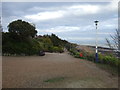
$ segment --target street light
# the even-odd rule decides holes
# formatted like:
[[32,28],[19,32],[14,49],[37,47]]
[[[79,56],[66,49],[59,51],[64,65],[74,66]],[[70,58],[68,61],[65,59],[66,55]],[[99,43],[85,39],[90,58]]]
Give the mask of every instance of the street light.
[[98,30],[97,26],[99,21],[94,21],[96,26],[96,48],[95,59],[97,63],[98,61],[98,48],[97,43],[98,39],[97,36],[98,32],[97,28]]

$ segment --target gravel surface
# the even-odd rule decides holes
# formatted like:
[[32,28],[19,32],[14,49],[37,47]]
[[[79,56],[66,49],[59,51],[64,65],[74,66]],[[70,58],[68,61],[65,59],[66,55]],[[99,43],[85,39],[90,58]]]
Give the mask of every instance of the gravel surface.
[[2,56],[0,56],[0,89],[2,89]]
[[46,55],[44,56],[28,56],[20,57],[18,56],[14,57],[8,56],[3,56],[2,61],[2,70],[3,68],[2,74],[3,72],[2,81],[3,85],[2,83],[3,88],[117,88],[118,86],[118,78],[117,76],[113,76],[109,73],[99,68],[93,63],[89,61],[75,58],[66,53],[61,53],[63,54],[57,53],[46,53]]

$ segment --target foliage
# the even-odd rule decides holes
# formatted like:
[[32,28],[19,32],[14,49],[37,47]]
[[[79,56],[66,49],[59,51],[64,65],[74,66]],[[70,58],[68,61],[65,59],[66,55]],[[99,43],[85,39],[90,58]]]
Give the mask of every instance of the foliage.
[[8,41],[4,43],[6,44],[3,44],[3,48],[1,49],[3,49],[3,53],[4,55],[8,54],[15,55],[30,55],[37,54],[40,48],[39,43],[37,41],[33,40],[30,42],[16,42]]
[[[52,41],[51,38],[52,37],[54,36],[51,35],[45,35],[42,37],[35,38],[40,42],[38,43],[42,43],[43,45],[43,50],[47,52],[58,52],[62,53],[64,50],[63,51],[64,45],[57,45],[57,46],[53,43],[56,41]],[[57,43],[62,43],[63,44],[62,40],[60,39],[56,36],[58,38],[58,42],[56,39]]]
[[90,61],[95,61],[95,54],[90,54],[90,53],[86,55],[86,59]]
[[57,35],[54,34],[50,35],[36,36],[37,32],[35,29],[35,25],[29,23],[25,21],[19,20],[18,20],[11,22],[8,26],[8,31],[10,32],[2,32],[2,45],[3,55],[35,55],[33,54],[38,55],[38,52],[42,50],[46,52],[60,52],[60,53],[64,52],[64,48],[68,48],[70,45],[70,43],[65,40],[60,39]]
[[[107,55],[103,55],[99,53],[98,55],[99,61],[99,63],[106,64],[116,67],[120,66],[120,62],[119,58],[118,58],[111,54]],[[91,53],[83,51],[84,50],[80,50],[78,51],[75,47],[69,50],[71,55],[72,55],[77,58],[83,59],[85,59],[91,61],[95,61],[95,53]],[[83,57],[82,58],[80,57],[80,53],[84,54],[83,55]]]
[[62,53],[63,52],[63,48],[61,47],[57,47],[56,46],[52,47],[53,49],[52,48],[53,52],[58,52]]
[[115,48],[116,50],[116,52],[115,52],[118,57],[120,58],[120,30],[116,29],[114,35],[110,35],[110,36],[112,40],[109,40],[107,37],[106,40],[107,44],[110,48],[114,50]]
[[99,55],[100,64],[101,63],[107,64],[118,67],[119,64],[120,66],[120,60],[114,56],[110,55],[105,55],[107,56],[100,54]]
[[[93,53],[86,52],[82,50],[78,50],[74,47],[71,47],[73,48],[69,50],[71,55],[72,55],[77,58],[91,60],[89,61],[94,61],[95,59],[95,57]],[[79,55],[82,54],[82,57]]]
[[17,41],[18,40],[22,41],[31,37],[33,38],[37,33],[36,29],[35,31],[35,26],[25,21],[19,20],[11,22],[8,26],[8,30],[10,34],[11,38],[12,37],[15,41],[17,37]]
[[50,37],[51,40],[54,46],[63,46],[62,40],[59,38],[57,38],[59,37],[54,34],[53,33]]

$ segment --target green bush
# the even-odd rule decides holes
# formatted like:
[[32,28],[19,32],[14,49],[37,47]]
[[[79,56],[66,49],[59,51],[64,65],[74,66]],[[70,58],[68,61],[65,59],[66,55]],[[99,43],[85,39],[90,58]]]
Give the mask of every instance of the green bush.
[[[105,64],[109,64],[108,65],[120,68],[120,59],[119,59],[113,55],[112,54],[108,55],[104,55],[99,53],[98,56],[99,63]],[[73,48],[69,50],[71,55],[72,55],[76,58],[86,59],[87,60],[91,61],[95,61],[95,53],[90,53],[80,50],[82,51],[77,51],[77,49]],[[80,53],[84,54],[83,55],[83,57],[80,57]]]
[[[83,51],[79,52],[74,48],[70,50],[70,54],[74,56],[75,58],[86,59],[87,58],[87,54],[84,52]],[[83,57],[80,57],[80,53],[82,53]]]
[[60,52],[64,50],[59,47],[54,46],[50,46],[50,48],[49,46],[47,52],[52,52],[50,53],[55,52]]
[[75,48],[73,48],[69,50],[71,55],[73,55],[73,56],[79,53],[77,51]]
[[99,55],[99,60],[101,63],[108,64],[113,66],[117,66],[120,65],[120,60],[118,58],[111,55],[107,55],[107,56],[100,54]]
[[41,48],[38,42],[34,40],[30,41],[32,42],[8,42],[7,44],[3,45],[3,49],[2,47],[3,51],[3,55],[31,55],[38,54],[38,51],[42,49]]
[[87,54],[86,57],[86,59],[90,61],[94,61],[95,59],[95,54]]
[[62,47],[53,46],[49,48],[49,51],[52,52],[59,52],[60,53],[64,52]]
[[78,52],[76,52],[74,56],[76,58],[80,58],[80,53]]
[[[119,59],[112,55],[106,55],[98,54],[99,63],[110,64],[108,65],[116,66],[120,65],[120,60],[117,60]],[[73,49],[71,49],[70,52],[74,57],[79,58],[86,59],[90,61],[95,61],[95,55],[93,52],[92,54],[87,52],[82,51],[78,52],[77,50]],[[84,54],[83,55],[83,57],[80,57],[80,53]]]

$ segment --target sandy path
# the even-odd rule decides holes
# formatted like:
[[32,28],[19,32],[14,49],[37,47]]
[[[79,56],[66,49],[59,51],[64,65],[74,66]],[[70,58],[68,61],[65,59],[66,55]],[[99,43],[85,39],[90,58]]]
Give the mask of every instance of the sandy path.
[[[59,54],[57,53],[46,53],[46,55],[42,57],[38,56],[14,57],[3,57],[3,88],[32,88],[30,87],[37,88],[107,88],[117,88],[118,86],[118,78],[116,77],[114,77],[110,74],[100,69],[93,63],[88,61],[75,58],[71,56],[66,53]],[[60,77],[64,77],[64,79],[53,82],[44,82],[47,80],[54,80],[54,78],[62,78]]]
[[2,56],[0,56],[0,89],[2,89]]

